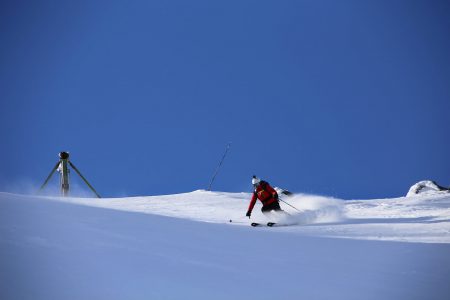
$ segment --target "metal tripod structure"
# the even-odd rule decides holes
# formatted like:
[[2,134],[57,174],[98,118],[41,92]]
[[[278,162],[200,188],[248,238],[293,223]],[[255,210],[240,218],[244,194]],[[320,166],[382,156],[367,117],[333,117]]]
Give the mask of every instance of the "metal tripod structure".
[[69,196],[69,164],[81,178],[94,193],[98,198],[102,198],[101,197],[92,186],[75,166],[69,159],[69,153],[64,151],[59,153],[59,160],[56,164],[43,184],[40,188],[39,191],[43,190],[55,172],[58,171],[60,172],[60,180],[61,192],[63,196]]

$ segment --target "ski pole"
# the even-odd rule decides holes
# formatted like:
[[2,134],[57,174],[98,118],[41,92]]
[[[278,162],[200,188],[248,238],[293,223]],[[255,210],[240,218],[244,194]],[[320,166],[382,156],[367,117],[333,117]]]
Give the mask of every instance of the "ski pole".
[[300,212],[302,211],[298,209],[285,201],[280,198],[278,198],[278,199],[287,205],[291,207]]

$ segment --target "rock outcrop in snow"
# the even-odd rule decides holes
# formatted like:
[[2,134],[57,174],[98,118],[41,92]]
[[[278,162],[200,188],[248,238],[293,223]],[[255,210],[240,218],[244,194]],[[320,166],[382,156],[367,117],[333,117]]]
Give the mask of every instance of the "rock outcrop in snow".
[[412,186],[411,187],[408,192],[406,196],[408,197],[420,194],[428,194],[445,193],[449,193],[450,189],[448,188],[443,187],[439,185],[434,181],[426,180],[417,183]]

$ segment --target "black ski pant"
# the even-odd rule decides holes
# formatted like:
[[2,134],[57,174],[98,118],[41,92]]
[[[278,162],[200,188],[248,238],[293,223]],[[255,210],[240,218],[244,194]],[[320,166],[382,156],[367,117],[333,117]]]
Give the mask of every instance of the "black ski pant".
[[278,201],[276,201],[268,205],[263,206],[261,210],[263,214],[264,213],[267,213],[271,211],[282,211],[281,209]]

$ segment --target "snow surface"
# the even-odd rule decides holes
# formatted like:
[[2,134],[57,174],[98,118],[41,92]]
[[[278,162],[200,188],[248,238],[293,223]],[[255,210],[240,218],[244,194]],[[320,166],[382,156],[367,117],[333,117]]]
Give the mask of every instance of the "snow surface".
[[[297,211],[283,203],[282,207],[293,216],[280,221],[297,224],[289,227],[248,227],[250,221],[244,217],[251,194],[196,191],[189,193],[174,195],[107,199],[42,197],[0,193],[0,299],[450,299],[450,196],[440,194],[390,199],[345,201],[326,197],[303,195],[283,199],[301,211]],[[252,221],[267,221],[259,211],[258,203],[252,216]]]

